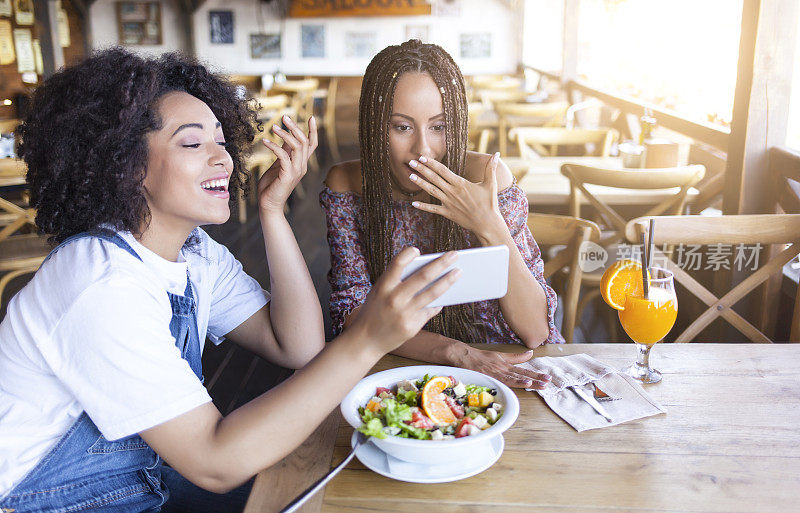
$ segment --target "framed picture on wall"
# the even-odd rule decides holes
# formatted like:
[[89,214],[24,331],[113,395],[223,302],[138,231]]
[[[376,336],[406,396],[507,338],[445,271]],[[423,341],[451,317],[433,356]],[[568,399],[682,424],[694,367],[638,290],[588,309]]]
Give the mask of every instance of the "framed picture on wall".
[[210,40],[211,44],[234,44],[234,23],[232,11],[209,11],[210,31]]
[[325,56],[325,29],[324,25],[307,25],[305,24],[301,26],[301,46],[303,58],[321,58]]
[[428,43],[429,35],[429,26],[425,25],[406,25],[405,33],[406,37],[406,40],[417,39],[424,43]]
[[467,59],[490,58],[491,56],[491,33],[472,33],[470,34],[461,34],[460,39],[460,56]]
[[162,45],[161,19],[161,6],[159,2],[116,2],[119,43],[123,45]]
[[281,33],[272,33],[270,34],[250,34],[250,51],[252,59],[277,59],[281,58]]
[[349,58],[371,58],[376,52],[377,33],[373,32],[347,32],[345,36],[345,55]]

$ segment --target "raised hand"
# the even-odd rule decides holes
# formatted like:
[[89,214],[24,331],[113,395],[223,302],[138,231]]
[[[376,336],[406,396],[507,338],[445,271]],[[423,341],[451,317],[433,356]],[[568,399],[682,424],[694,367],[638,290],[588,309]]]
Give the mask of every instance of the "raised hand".
[[[427,321],[440,311],[441,307],[428,308],[427,305],[446,291],[458,278],[461,270],[453,269],[441,278],[435,279],[457,260],[456,252],[448,252],[420,269],[404,280],[400,279],[403,268],[419,255],[417,248],[405,248],[395,258],[381,277],[372,288],[366,300],[347,329],[361,334],[381,351],[385,353],[393,350],[420,331]],[[428,289],[424,288],[435,281]]]
[[479,236],[489,227],[502,219],[499,208],[497,195],[498,191],[496,172],[499,160],[499,154],[494,154],[486,165],[484,180],[480,183],[474,183],[454,173],[444,165],[436,160],[423,157],[408,163],[417,172],[411,174],[410,178],[432,197],[440,201],[441,205],[413,201],[413,206],[421,210],[441,215]]
[[282,118],[289,131],[285,130],[276,124],[272,128],[273,132],[284,141],[282,147],[266,138],[262,140],[263,144],[275,154],[276,160],[259,180],[258,188],[259,207],[263,213],[283,213],[283,209],[288,197],[306,173],[309,159],[318,144],[318,138],[316,121],[313,115],[308,122],[308,131],[307,135],[287,114]]

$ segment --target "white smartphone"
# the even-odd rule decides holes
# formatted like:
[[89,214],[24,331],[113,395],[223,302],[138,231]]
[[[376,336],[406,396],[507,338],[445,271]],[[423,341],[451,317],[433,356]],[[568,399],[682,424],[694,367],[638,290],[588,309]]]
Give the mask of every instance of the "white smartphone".
[[[458,257],[456,262],[442,273],[440,277],[456,267],[462,271],[461,275],[455,283],[441,296],[429,304],[428,307],[447,306],[457,304],[500,298],[506,295],[508,282],[509,252],[507,245],[474,248],[457,251]],[[444,253],[420,255],[405,267],[401,276],[403,280],[422,267]]]

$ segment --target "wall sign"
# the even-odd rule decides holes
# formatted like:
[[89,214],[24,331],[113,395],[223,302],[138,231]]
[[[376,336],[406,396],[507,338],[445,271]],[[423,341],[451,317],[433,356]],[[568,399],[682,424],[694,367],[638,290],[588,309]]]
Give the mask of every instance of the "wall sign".
[[431,3],[427,0],[294,0],[289,10],[289,17],[339,17],[362,16],[387,16],[410,15],[431,15]]
[[32,25],[34,22],[34,17],[33,0],[14,0],[15,16],[16,23],[19,25]]
[[13,34],[18,66],[18,72],[23,73],[36,71],[36,66],[34,52],[32,42],[32,34],[30,29],[14,29]]
[[12,14],[12,1],[10,0],[0,0],[0,16],[6,16],[10,17]]
[[12,28],[10,20],[0,20],[0,65],[5,65],[13,63],[16,59],[14,47],[14,43],[12,33]]

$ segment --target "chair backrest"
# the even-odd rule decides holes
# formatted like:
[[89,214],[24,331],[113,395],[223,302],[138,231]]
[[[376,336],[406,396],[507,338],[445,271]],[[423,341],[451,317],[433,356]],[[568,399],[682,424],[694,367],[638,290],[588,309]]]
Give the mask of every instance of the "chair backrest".
[[500,90],[490,89],[477,89],[473,91],[473,99],[481,101],[488,107],[493,108],[497,105],[502,103],[517,102],[521,102],[532,94],[526,91],[517,89],[508,90],[498,89]]
[[562,269],[569,268],[561,301],[564,313],[561,332],[567,342],[573,342],[578,300],[581,284],[582,272],[579,264],[583,242],[587,241],[598,242],[600,237],[600,229],[595,223],[586,220],[568,216],[541,214],[529,214],[527,224],[538,244],[544,246],[565,245],[566,247],[544,264],[544,277],[549,278]]
[[566,145],[576,145],[595,144],[594,155],[608,157],[612,143],[618,140],[619,134],[615,129],[604,128],[600,129],[572,129],[556,127],[516,127],[509,130],[509,136],[512,141],[517,141],[518,146],[521,156],[527,158],[536,158],[540,156],[554,156],[556,147]]
[[632,190],[663,190],[676,189],[675,194],[670,194],[655,205],[645,215],[656,216],[664,214],[682,214],[688,191],[703,178],[706,169],[701,165],[695,165],[673,168],[630,169],[593,167],[567,163],[561,166],[561,173],[570,180],[569,214],[580,218],[581,194],[592,204],[607,223],[609,230],[603,237],[604,244],[620,241],[624,237],[627,221],[613,208],[593,194],[586,186],[590,185]]
[[[672,261],[662,252],[656,249],[653,258],[660,260],[673,274],[676,281],[709,307],[676,338],[675,342],[690,342],[717,317],[721,317],[752,341],[763,343],[772,342],[767,336],[734,311],[731,307],[774,274],[781,273],[784,265],[800,253],[800,214],[766,214],[768,215],[690,216],[667,216],[655,217],[654,245],[676,245],[677,262]],[[740,268],[742,264],[753,272],[721,298],[717,297],[691,276],[684,268],[690,265],[689,255],[696,252],[702,244],[713,248],[715,270],[733,268],[729,257],[734,257],[733,264]],[[626,239],[632,243],[637,243],[648,228],[651,216],[634,219],[626,226]],[[796,296],[789,340],[795,342],[800,341],[800,302]],[[783,245],[783,250],[759,267],[759,255],[767,253],[761,251],[764,246]],[[691,267],[699,267],[697,258],[692,257]]]
[[268,113],[272,111],[285,108],[289,103],[289,97],[285,94],[280,94],[278,95],[267,96],[263,95],[256,96],[252,99],[257,103],[256,107],[259,113],[264,112]]
[[497,90],[511,90],[520,89],[523,84],[523,79],[517,77],[502,75],[479,75],[471,78],[469,82],[472,88],[476,89]]
[[508,155],[507,141],[509,128],[522,126],[531,127],[543,126],[550,127],[560,127],[564,125],[566,112],[569,106],[566,102],[551,102],[547,103],[499,103],[494,106],[498,116],[499,148],[502,156]]

